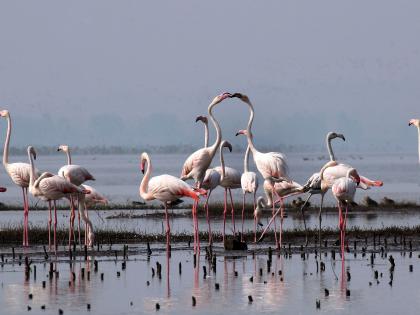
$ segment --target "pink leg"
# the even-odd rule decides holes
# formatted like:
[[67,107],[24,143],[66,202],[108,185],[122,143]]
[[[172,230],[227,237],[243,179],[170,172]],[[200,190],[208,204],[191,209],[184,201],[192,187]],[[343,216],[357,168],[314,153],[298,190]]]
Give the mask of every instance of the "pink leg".
[[57,215],[56,206],[56,202],[54,199],[53,203],[54,207],[54,234],[53,232],[54,236],[54,250],[56,254],[57,251],[57,245],[56,236],[57,220]]
[[197,241],[197,249],[198,253],[200,250],[200,246],[199,231],[198,214],[197,212],[199,200],[196,201],[195,209],[196,215],[195,214],[196,226],[196,233],[197,237],[196,235]]
[[257,225],[257,219],[255,215],[256,207],[256,190],[254,193],[253,203],[254,207],[254,242],[256,242],[257,241],[256,237]]
[[[81,240],[80,225],[80,213],[79,211],[77,212],[78,218],[78,238],[80,249],[82,246]],[[78,203],[80,202],[78,198]]]
[[27,215],[26,204],[25,191],[23,186],[22,188],[23,202],[23,211],[24,215],[23,224],[23,243],[22,241],[23,246],[26,246],[27,241],[26,238],[27,219]]
[[227,188],[225,188],[224,199],[224,210],[223,214],[224,218],[223,225],[223,243],[225,243],[225,231],[226,221],[227,205]]
[[280,205],[281,209],[280,214],[280,223],[279,240],[279,244],[278,248],[281,249],[282,245],[282,230],[284,214],[284,209],[283,198],[280,198]]
[[73,223],[74,209],[73,196],[70,196],[70,213],[69,222],[70,226],[69,231],[69,250],[71,250],[71,245],[73,234]]
[[229,191],[231,206],[232,221],[233,225],[233,231],[235,237],[236,235],[235,221],[234,214],[234,208],[232,194],[230,187],[228,190]]
[[28,188],[25,188],[26,206],[26,211],[27,215],[26,216],[26,246],[29,246],[29,213],[29,207],[28,192]]
[[164,203],[165,208],[165,212],[166,228],[166,243],[167,251],[169,254],[170,238],[170,226],[168,216],[168,212],[167,205],[168,204]]
[[275,192],[274,186],[273,184],[272,191],[272,203],[273,201],[272,210],[273,218],[274,228],[275,242],[277,249],[279,249],[278,246],[279,245],[277,235],[276,219],[275,212],[276,214],[275,205],[275,201],[274,197],[275,195],[274,190]]
[[51,250],[51,228],[52,218],[51,201],[48,201],[49,214],[48,223],[48,236],[49,246],[49,250]]
[[206,198],[205,207],[207,220],[208,226],[209,241],[209,245],[213,244],[212,243],[212,234],[210,221],[209,212],[209,207],[208,203],[210,195],[212,191],[210,190]]
[[242,219],[241,234],[241,240],[243,243],[243,235],[244,223],[244,219],[245,203],[245,198],[246,194],[244,191],[243,195],[243,199],[242,214]]

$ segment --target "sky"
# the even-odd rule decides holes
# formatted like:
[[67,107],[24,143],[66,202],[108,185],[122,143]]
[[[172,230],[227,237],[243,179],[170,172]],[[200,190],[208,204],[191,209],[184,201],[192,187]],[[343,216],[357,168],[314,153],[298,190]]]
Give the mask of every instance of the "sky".
[[[195,123],[195,116],[206,114],[208,105],[214,96],[224,91],[241,92],[249,96],[255,107],[254,135],[257,146],[323,146],[325,134],[332,130],[345,133],[348,148],[368,150],[406,150],[417,152],[417,132],[407,126],[409,118],[420,117],[420,1],[360,0],[345,1],[329,0],[254,1],[250,0],[224,1],[140,1],[78,0],[65,2],[41,1],[0,1],[0,107],[9,109],[13,120],[12,146],[69,144],[83,146],[106,145],[138,146],[145,145],[192,144],[201,147],[203,135],[202,126]],[[235,144],[244,143],[244,139],[235,138],[236,130],[245,128],[249,116],[247,107],[238,100],[227,100],[215,108],[214,113],[221,125],[224,137]],[[5,136],[6,122],[0,120],[0,139]],[[215,131],[211,126],[212,140]]]

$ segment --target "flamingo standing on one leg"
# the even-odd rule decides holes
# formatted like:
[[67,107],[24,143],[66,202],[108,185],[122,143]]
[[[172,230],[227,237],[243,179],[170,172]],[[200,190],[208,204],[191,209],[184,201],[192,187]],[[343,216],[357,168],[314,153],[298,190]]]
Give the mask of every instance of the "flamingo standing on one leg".
[[[347,216],[348,208],[348,204],[353,202],[356,190],[357,187],[360,181],[360,178],[357,172],[354,168],[348,169],[345,177],[338,178],[332,185],[332,192],[337,201],[338,205],[339,213],[339,222],[340,236],[341,252],[342,258],[344,261],[345,234]],[[321,184],[324,180],[324,174],[326,169],[336,166],[337,162],[333,161],[329,161],[320,171]],[[345,206],[345,214],[343,215],[342,207]]]
[[[79,186],[86,181],[91,180],[95,180],[92,174],[85,168],[79,165],[72,164],[70,149],[68,145],[60,145],[57,149],[57,151],[62,151],[66,153],[67,159],[67,164],[59,169],[58,175],[64,178],[73,184]],[[72,235],[74,235],[74,227],[75,211],[74,207],[73,196],[70,196],[71,207],[70,224],[70,230],[72,231]],[[81,246],[80,231],[80,210],[78,213],[78,233],[79,243]],[[70,247],[72,239],[70,237],[69,242]]]
[[[31,169],[30,170],[29,190],[34,197],[37,197],[49,203],[51,209],[51,201],[54,205],[54,249],[57,250],[56,235],[57,218],[56,209],[56,201],[60,199],[69,197],[71,195],[77,194],[77,195],[90,193],[83,188],[74,185],[62,177],[53,174],[46,171],[37,178],[36,175],[34,161],[36,158],[36,150],[30,145],[27,150]],[[49,246],[51,246],[51,240],[50,236],[51,228],[51,211],[49,213]],[[71,231],[69,231],[69,239],[71,236]]]
[[[139,189],[140,195],[145,201],[156,200],[154,199],[161,201],[164,205],[165,209],[166,231],[167,251],[169,251],[170,241],[170,226],[168,216],[168,203],[178,200],[179,198],[188,197],[198,202],[200,195],[206,195],[206,191],[198,188],[194,189],[180,179],[171,175],[164,174],[150,178],[152,171],[152,167],[151,160],[148,154],[145,152],[140,156],[141,171],[145,174],[142,180]],[[196,211],[195,206],[197,203],[195,202],[192,211]],[[147,168],[145,173],[145,166],[147,163]]]
[[[208,107],[208,114],[216,130],[216,138],[215,142],[212,146],[199,149],[190,155],[184,163],[180,178],[185,181],[189,179],[194,179],[197,188],[201,188],[205,175],[206,170],[210,167],[211,162],[214,157],[221,142],[222,135],[220,126],[214,117],[212,112],[215,106],[227,98],[233,96],[229,93],[225,92],[215,97]],[[193,214],[193,221],[195,226],[194,243],[194,248],[195,250],[199,249],[198,220],[195,211]],[[195,204],[193,208],[194,211],[197,209],[197,204]],[[195,203],[199,202],[195,199]]]
[[[8,110],[0,110],[0,116],[6,118],[8,123],[7,132],[6,138],[4,146],[3,159],[3,164],[8,174],[14,183],[20,187],[21,187],[23,196],[24,215],[23,230],[23,246],[29,246],[28,229],[29,202],[28,199],[28,191],[30,176],[30,165],[27,163],[9,163],[9,147],[12,128],[12,123],[10,114]],[[35,176],[39,176],[39,171],[35,169]]]
[[[249,158],[250,148],[248,144],[245,154],[244,159],[244,171],[241,177],[241,186],[243,194],[242,217],[241,240],[242,242],[243,240],[244,214],[246,194],[248,193],[253,195],[253,199],[254,213],[256,212],[256,193],[258,189],[259,184],[257,175],[255,172],[249,171]],[[254,224],[254,237],[256,234],[256,224]]]
[[227,207],[227,193],[229,192],[230,199],[231,205],[231,211],[233,230],[235,236],[236,233],[234,215],[234,209],[233,200],[232,196],[231,189],[236,189],[241,188],[241,176],[240,172],[230,167],[225,167],[225,164],[223,154],[223,149],[224,147],[228,148],[231,153],[232,147],[230,143],[225,140],[220,144],[220,160],[221,166],[215,167],[214,169],[221,174],[220,179],[220,186],[225,189],[224,200],[224,210],[223,239],[223,243],[225,243],[225,230]]
[[[253,156],[254,161],[258,170],[261,174],[264,179],[268,181],[273,187],[276,180],[285,179],[290,181],[288,174],[288,168],[285,156],[281,153],[277,152],[273,152],[263,153],[257,150],[254,145],[253,140],[253,135],[251,129],[254,117],[254,109],[249,99],[246,95],[240,93],[236,93],[231,96],[238,98],[248,105],[250,111],[250,115],[246,131],[247,141]],[[277,240],[277,236],[275,231],[275,238],[277,248],[281,249],[281,244]],[[275,212],[275,206],[273,202],[273,216]],[[275,194],[275,189],[273,189],[273,194]],[[275,230],[276,232],[276,224],[275,226]]]
[[[212,243],[212,235],[210,219],[209,210],[209,199],[212,192],[220,183],[220,173],[213,169],[207,169],[202,184],[202,188],[208,191],[206,199],[204,206],[206,213],[206,217],[208,225],[209,245],[213,244]],[[204,147],[207,148],[208,146],[209,133],[208,130],[208,120],[206,116],[199,116],[196,118],[196,122],[201,121],[204,125],[205,130],[204,141]]]

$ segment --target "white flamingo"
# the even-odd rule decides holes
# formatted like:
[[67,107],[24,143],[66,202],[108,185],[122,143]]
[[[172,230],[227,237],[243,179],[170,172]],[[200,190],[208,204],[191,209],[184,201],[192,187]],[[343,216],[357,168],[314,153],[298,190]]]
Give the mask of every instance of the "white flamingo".
[[220,173],[220,186],[225,189],[224,198],[224,211],[223,216],[224,214],[223,235],[223,243],[225,243],[225,227],[226,223],[227,203],[227,193],[229,192],[231,207],[231,214],[232,218],[233,230],[234,236],[236,233],[234,215],[234,208],[232,195],[231,190],[241,188],[241,175],[239,171],[230,167],[226,167],[225,164],[223,154],[223,148],[227,147],[231,153],[232,147],[230,143],[225,140],[220,144],[220,160],[221,166],[216,167],[213,169]]
[[[288,167],[285,156],[281,153],[277,152],[273,152],[263,153],[257,150],[254,145],[253,140],[253,135],[251,131],[253,121],[254,117],[254,109],[249,99],[246,95],[240,93],[236,93],[231,96],[238,98],[248,105],[250,111],[250,115],[246,131],[247,141],[253,156],[254,161],[258,170],[261,174],[263,178],[269,182],[273,186],[276,181],[283,180],[291,181],[288,174]],[[276,225],[274,220],[275,232],[275,239],[277,248],[281,248],[281,232],[280,235],[280,242],[277,242]],[[275,212],[275,206],[273,202],[273,216]],[[273,195],[276,194],[275,189],[272,189]],[[281,196],[276,196],[279,198]]]
[[[215,169],[211,168],[206,170],[205,176],[202,183],[202,188],[208,191],[205,203],[204,208],[206,212],[206,216],[208,227],[209,241],[209,245],[213,244],[212,243],[212,235],[210,219],[209,210],[209,199],[212,192],[216,187],[220,185],[220,173],[215,170]],[[207,148],[208,146],[209,135],[208,126],[208,120],[206,116],[199,116],[196,118],[196,122],[201,121],[204,125],[205,130],[204,139],[204,147]]]
[[[57,151],[61,151],[65,153],[67,157],[67,165],[65,165],[58,170],[58,175],[64,178],[73,184],[77,186],[81,185],[86,181],[91,180],[95,180],[92,174],[85,168],[79,165],[72,164],[72,160],[69,145],[60,145],[57,149]],[[73,196],[70,196],[71,206],[70,225],[70,229],[74,234],[74,224],[75,214]],[[79,243],[81,246],[80,233],[80,210],[78,213],[78,233]],[[71,243],[71,239],[69,239],[69,246]]]
[[[36,176],[34,161],[36,158],[36,150],[30,145],[27,150],[29,162],[31,167],[30,172],[29,190],[33,196],[48,202],[50,207],[48,224],[49,236],[49,245],[51,248],[51,240],[50,236],[51,230],[51,202],[53,202],[54,208],[54,249],[57,250],[56,235],[57,218],[56,211],[56,201],[63,198],[67,198],[71,195],[87,194],[90,192],[81,187],[74,185],[62,177],[53,174],[48,172],[43,172],[37,179]],[[89,245],[93,245],[93,232],[88,237],[89,241]],[[71,231],[69,231],[69,239],[71,236]]]
[[[214,157],[221,142],[222,133],[219,125],[212,112],[215,106],[227,98],[233,96],[229,93],[225,92],[215,97],[208,107],[208,114],[216,130],[216,139],[213,145],[208,147],[202,148],[191,154],[184,163],[180,178],[185,181],[189,179],[193,179],[197,188],[201,188],[205,175],[206,170],[210,167],[211,162]],[[199,247],[198,223],[197,214],[193,211],[193,220],[195,227],[196,234],[194,234],[195,242]],[[197,203],[193,208],[194,211],[197,209]]]
[[[198,188],[194,189],[186,183],[180,179],[171,175],[164,174],[150,178],[152,171],[152,165],[151,160],[148,154],[145,152],[140,156],[141,170],[145,174],[141,182],[139,189],[140,195],[145,201],[158,200],[162,202],[165,208],[166,231],[167,249],[169,252],[170,240],[170,226],[168,216],[168,203],[172,202],[184,197],[192,198],[195,202],[199,200],[200,195],[205,195],[206,191]],[[193,213],[196,209],[194,208],[197,203],[194,203],[193,208]],[[147,168],[145,173],[145,167],[147,163]],[[195,244],[195,251],[197,248],[197,244]]]
[[[8,110],[0,110],[0,116],[6,118],[8,123],[6,139],[5,140],[3,155],[3,164],[8,174],[12,180],[17,186],[21,187],[23,196],[24,215],[23,230],[23,246],[29,246],[28,227],[29,204],[28,197],[28,190],[30,178],[30,165],[27,163],[23,163],[19,162],[15,163],[9,163],[9,147],[12,128],[12,123],[10,114]],[[35,176],[39,176],[39,171],[35,169]]]

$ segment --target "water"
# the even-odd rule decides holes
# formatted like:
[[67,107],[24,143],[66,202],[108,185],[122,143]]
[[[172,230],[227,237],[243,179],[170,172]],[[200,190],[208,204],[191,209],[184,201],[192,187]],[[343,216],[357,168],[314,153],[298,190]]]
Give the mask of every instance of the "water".
[[[420,225],[420,211],[414,210],[393,210],[373,211],[357,211],[349,213],[347,223],[347,228],[358,227],[363,229],[380,228],[394,226],[402,226],[411,227]],[[91,211],[89,216],[92,222],[94,229],[106,230],[129,231],[134,231],[138,233],[164,233],[164,222],[162,217],[146,216],[139,218],[125,219],[106,219],[107,216],[123,213],[133,213],[129,210],[108,210],[106,211],[98,211],[99,217],[95,212]],[[177,214],[170,217],[171,231],[172,234],[185,232],[192,233],[193,227],[190,211],[177,210],[172,213]],[[0,230],[6,228],[11,227],[20,226],[23,218],[23,212],[21,211],[7,211],[1,212]],[[283,224],[285,230],[303,229],[304,225],[300,212],[293,210],[289,210]],[[31,211],[29,217],[30,228],[37,227],[43,227],[47,229],[48,211]],[[338,228],[338,216],[336,212],[327,212],[323,214],[322,228]],[[58,210],[58,228],[64,229],[68,229],[69,223],[69,211],[63,210]],[[314,229],[318,228],[318,216],[317,212],[310,212],[305,216],[307,227]],[[211,220],[212,232],[222,232],[223,228],[223,217],[213,217]],[[207,222],[203,213],[199,214],[199,227],[200,231],[207,231]],[[244,222],[244,231],[253,231],[254,227],[254,223],[253,219],[246,219]],[[268,222],[272,211],[266,211],[262,221],[265,226]],[[227,233],[231,234],[232,227],[229,215],[227,218]],[[241,229],[241,222],[238,216],[235,221],[237,231]],[[139,210],[134,214],[149,213],[156,212],[149,210],[150,211]]]
[[[396,266],[393,272],[393,284],[389,285],[391,274],[390,265],[386,258],[378,256],[373,267],[369,265],[368,257],[362,258],[360,253],[356,259],[349,253],[344,266],[340,260],[331,262],[329,258],[322,258],[326,265],[325,272],[317,273],[314,254],[310,254],[306,260],[295,254],[289,260],[274,254],[271,270],[272,274],[267,272],[267,255],[235,257],[224,257],[221,253],[217,257],[217,272],[213,273],[203,257],[194,270],[191,250],[174,250],[169,263],[165,254],[154,251],[149,262],[144,255],[130,256],[126,270],[121,270],[121,262],[108,257],[89,257],[90,261],[77,261],[70,267],[69,262],[59,262],[54,266],[59,272],[59,278],[47,279],[49,265],[36,258],[37,277],[34,281],[32,273],[29,280],[24,280],[24,267],[17,264],[6,264],[0,268],[1,279],[0,303],[3,314],[21,314],[27,312],[27,305],[32,307],[31,314],[58,314],[58,308],[64,309],[64,314],[78,314],[86,312],[87,304],[91,304],[90,314],[156,314],[155,304],[160,303],[160,314],[234,314],[246,312],[272,314],[312,314],[316,312],[324,314],[396,314],[402,311],[406,314],[416,314],[420,306],[417,273],[417,253],[413,253],[413,258],[395,253],[390,253],[395,257]],[[156,260],[162,264],[162,280],[152,276],[151,268],[156,266]],[[99,260],[99,270],[95,274],[92,263],[93,259]],[[316,310],[316,299],[321,301],[321,310]],[[203,278],[203,266],[207,267],[208,277]],[[374,278],[374,269],[379,271],[378,283]],[[351,272],[351,280],[347,281],[345,271]],[[81,280],[81,268],[85,268],[85,278]],[[409,264],[414,264],[414,272],[409,272]],[[76,273],[76,281],[72,281],[71,271]],[[182,275],[178,271],[178,265],[182,262]],[[196,298],[196,306],[192,307],[192,296]],[[220,283],[220,291],[215,290],[215,283]],[[329,296],[325,296],[324,288],[329,289]],[[86,277],[89,269],[91,273],[89,282]],[[248,302],[248,295],[253,297],[253,303]],[[263,268],[263,276],[259,275],[259,268]],[[46,281],[46,288],[42,289],[42,281]],[[104,273],[104,282],[100,278],[100,273]],[[346,289],[350,290],[350,296],[346,296]],[[29,293],[33,293],[33,299],[28,298]],[[46,309],[41,311],[41,305],[45,305]],[[117,271],[122,272],[119,278]],[[252,275],[253,283],[249,280]]]
[[[408,200],[420,203],[419,168],[416,155],[399,154],[395,153],[377,154],[370,153],[368,154],[340,155],[340,160],[357,168],[361,174],[370,178],[384,180],[385,186],[367,191],[358,190],[355,200],[361,200],[366,194],[377,200],[386,196],[399,200]],[[111,202],[120,203],[135,200],[140,200],[138,189],[142,175],[139,168],[139,155],[74,155],[74,163],[85,166],[98,180],[90,183],[108,197]],[[287,154],[291,177],[302,184],[315,172],[319,170],[326,161],[317,159],[324,154],[293,153]],[[153,175],[167,173],[175,176],[179,176],[184,162],[188,154],[152,154],[153,169]],[[14,185],[3,169],[0,173],[0,185],[7,187],[8,191],[0,195],[1,202],[8,203],[22,203],[21,189]],[[35,163],[39,169],[55,172],[65,163],[65,156],[61,154],[46,156],[39,156]],[[227,165],[242,171],[243,163],[243,153],[225,154]],[[223,192],[222,188],[217,188],[212,195],[211,200],[220,202],[223,198]],[[26,156],[10,157],[10,161],[27,161]],[[238,188],[234,193],[235,200],[242,201],[241,192]],[[332,204],[333,200],[330,193],[326,196],[326,204]],[[217,154],[213,164],[219,165]],[[31,197],[31,204],[37,203],[35,199]],[[260,187],[258,194],[263,194]],[[262,186],[262,181],[260,177],[260,186]],[[254,168],[252,161],[250,166]],[[315,197],[315,203],[319,200]]]

